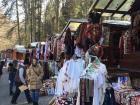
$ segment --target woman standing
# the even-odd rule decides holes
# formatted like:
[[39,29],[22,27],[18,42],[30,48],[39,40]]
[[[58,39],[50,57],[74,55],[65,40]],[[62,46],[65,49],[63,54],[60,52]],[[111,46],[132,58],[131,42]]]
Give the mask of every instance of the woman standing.
[[32,97],[33,105],[38,105],[39,97],[39,93],[40,89],[42,86],[42,80],[44,72],[43,71],[42,67],[37,63],[37,59],[33,59],[33,63],[32,64],[29,68],[27,72],[28,79],[30,87],[31,93],[32,93]]

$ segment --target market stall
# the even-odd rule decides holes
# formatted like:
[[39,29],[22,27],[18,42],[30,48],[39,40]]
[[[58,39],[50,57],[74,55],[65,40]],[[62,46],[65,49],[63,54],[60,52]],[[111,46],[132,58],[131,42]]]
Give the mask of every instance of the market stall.
[[26,49],[24,46],[25,45],[15,45],[15,48],[13,50],[13,60],[24,60],[24,56],[25,56],[27,50]]
[[[130,19],[130,7],[134,0],[124,0],[114,3],[114,0],[107,1],[101,0],[96,0],[93,4],[89,10],[90,11],[89,15],[88,20],[84,19],[78,20],[74,19],[69,21],[62,33],[60,39],[62,39],[60,51],[64,52],[66,59],[64,60],[57,78],[56,87],[56,98],[54,99],[53,105],[63,105],[61,104],[68,105],[66,104],[75,105],[118,105],[116,104],[123,105],[140,105],[140,97],[139,99],[140,94],[139,87],[139,79],[138,75],[140,67],[138,63],[140,62],[139,49],[139,39],[138,32],[139,22],[138,20],[139,16],[133,16],[140,13],[138,12],[132,15],[133,17],[131,22]],[[113,16],[115,20],[117,15],[117,18],[124,18],[125,21],[110,20]],[[136,5],[136,2],[132,6],[133,9]],[[104,5],[100,5],[104,2],[103,1],[107,4]],[[102,22],[100,22],[100,18],[102,15]],[[106,80],[108,85],[105,88]],[[133,20],[135,24],[133,27]],[[108,76],[106,75],[108,71]],[[95,70],[98,68],[98,71]],[[64,46],[62,49],[62,45]],[[128,16],[127,21],[126,20]]]

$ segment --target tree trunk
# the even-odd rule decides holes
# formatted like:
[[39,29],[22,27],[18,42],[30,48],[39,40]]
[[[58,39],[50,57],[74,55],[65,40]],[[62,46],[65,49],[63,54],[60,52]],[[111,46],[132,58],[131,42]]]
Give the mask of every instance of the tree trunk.
[[28,39],[27,29],[28,21],[28,17],[27,8],[28,10],[27,0],[24,0],[23,4],[24,3],[25,12],[24,10],[25,14],[25,22],[24,26],[25,30],[24,29],[25,33],[24,31],[25,35],[25,42],[28,43],[29,42]]
[[20,30],[19,15],[18,6],[18,0],[16,0],[16,7],[17,19],[18,31],[18,41],[19,45],[21,45],[21,41]]
[[47,37],[46,25],[47,23],[47,4],[46,7],[44,17],[44,26],[43,30],[44,34],[44,37]]
[[56,32],[60,31],[59,30],[59,10],[60,0],[56,0]]

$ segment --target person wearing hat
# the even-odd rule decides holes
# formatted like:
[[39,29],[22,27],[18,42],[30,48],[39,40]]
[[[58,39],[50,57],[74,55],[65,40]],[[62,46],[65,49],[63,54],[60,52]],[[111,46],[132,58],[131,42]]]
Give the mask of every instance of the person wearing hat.
[[[11,103],[12,104],[17,104],[17,101],[16,103],[18,96],[19,98],[19,96],[21,92],[19,88],[19,87],[23,85],[27,85],[26,78],[26,70],[23,63],[22,62],[17,65],[19,66],[17,72],[16,73],[15,80],[16,86],[16,90],[12,98]],[[27,89],[24,91],[27,101],[29,102],[27,103],[32,103],[32,99],[31,98],[29,89]]]
[[39,92],[43,85],[42,84],[43,75],[44,75],[43,69],[39,63],[38,64],[37,59],[34,58],[32,63],[28,70],[27,71],[27,76],[29,83],[30,88],[32,97],[33,105],[38,105],[39,97]]

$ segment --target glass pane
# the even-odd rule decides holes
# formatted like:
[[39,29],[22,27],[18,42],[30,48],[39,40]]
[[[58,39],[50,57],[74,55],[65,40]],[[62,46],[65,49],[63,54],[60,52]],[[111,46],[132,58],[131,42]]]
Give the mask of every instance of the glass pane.
[[127,2],[118,10],[123,11],[128,11],[131,7],[131,6],[134,1],[135,0],[127,0]]
[[125,15],[127,16],[124,16],[123,20],[131,21],[131,16],[129,15]]
[[113,18],[114,17],[116,17],[120,18],[124,15],[122,14],[114,14]]
[[112,13],[104,13],[101,15],[106,17],[107,15],[107,17],[112,15],[110,14]]
[[122,4],[124,0],[113,0],[113,1],[108,8],[110,10],[115,10]]
[[76,31],[81,23],[71,22],[68,27],[69,27],[71,31]]
[[99,0],[98,5],[97,3],[96,8],[100,9],[104,9],[106,5],[107,5],[110,0]]

